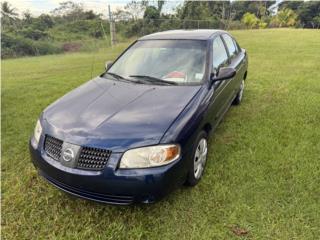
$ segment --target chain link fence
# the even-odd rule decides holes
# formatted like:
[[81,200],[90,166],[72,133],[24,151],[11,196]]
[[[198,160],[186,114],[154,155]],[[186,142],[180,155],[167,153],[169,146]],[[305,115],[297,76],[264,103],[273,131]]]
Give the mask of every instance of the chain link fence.
[[[115,27],[114,34],[115,32],[117,42],[125,42],[129,38],[139,37],[156,32],[179,29],[222,29],[226,30],[235,29],[239,29],[244,28],[243,24],[234,21],[210,20],[191,20],[169,19],[151,19],[147,20],[141,19],[127,21],[125,20],[120,21],[116,21],[114,25]],[[107,35],[111,34],[109,32]]]

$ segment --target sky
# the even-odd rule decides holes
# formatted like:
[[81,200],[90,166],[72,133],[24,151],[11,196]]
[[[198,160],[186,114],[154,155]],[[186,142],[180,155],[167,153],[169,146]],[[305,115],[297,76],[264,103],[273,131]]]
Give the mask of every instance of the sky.
[[[60,2],[64,2],[69,0],[5,0],[8,2],[15,8],[17,9],[20,14],[28,10],[34,15],[37,16],[43,13],[48,13],[55,8],[58,7]],[[102,13],[105,17],[107,14],[108,4],[110,4],[112,12],[119,8],[122,9],[128,3],[132,1],[130,0],[77,0],[73,0],[73,2],[82,3],[86,9],[91,9],[98,13]],[[170,0],[165,3],[164,10],[166,12],[171,12],[173,8],[182,3],[182,0]]]

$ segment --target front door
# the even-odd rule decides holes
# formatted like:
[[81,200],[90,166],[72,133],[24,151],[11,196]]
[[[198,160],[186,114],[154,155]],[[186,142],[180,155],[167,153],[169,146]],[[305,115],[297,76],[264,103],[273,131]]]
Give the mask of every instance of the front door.
[[[225,110],[225,106],[229,98],[230,92],[229,94],[230,83],[228,79],[224,81],[220,81],[213,83],[209,91],[210,96],[211,96],[210,100],[209,109],[209,116],[208,116],[212,123],[213,127],[216,127],[220,120]],[[229,65],[229,57],[225,48],[223,41],[219,35],[212,41],[212,72],[218,72],[221,67],[225,67]]]

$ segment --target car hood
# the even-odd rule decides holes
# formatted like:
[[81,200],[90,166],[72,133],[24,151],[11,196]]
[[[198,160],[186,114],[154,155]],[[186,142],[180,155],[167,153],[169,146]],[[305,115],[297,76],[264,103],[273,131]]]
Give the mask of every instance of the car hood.
[[201,87],[198,86],[148,85],[109,80],[104,78],[96,78],[86,83],[67,94],[48,107],[44,112],[43,119],[46,122],[49,133],[60,136],[66,141],[77,144],[98,145],[117,151],[123,151],[129,148],[147,145],[158,144],[163,135],[172,123]]

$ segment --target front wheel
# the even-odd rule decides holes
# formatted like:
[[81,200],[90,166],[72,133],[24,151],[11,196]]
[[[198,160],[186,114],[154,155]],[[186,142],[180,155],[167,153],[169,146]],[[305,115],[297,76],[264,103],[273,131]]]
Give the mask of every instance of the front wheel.
[[245,82],[243,79],[240,86],[240,89],[235,98],[233,102],[234,105],[239,105],[241,103],[242,99],[245,86]]
[[195,186],[200,180],[203,174],[205,167],[207,159],[208,149],[207,136],[206,132],[202,131],[203,132],[200,132],[195,142],[193,152],[193,162],[190,166],[187,179],[186,184],[190,186]]

